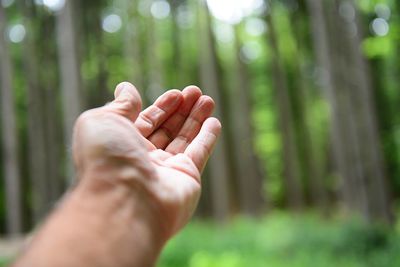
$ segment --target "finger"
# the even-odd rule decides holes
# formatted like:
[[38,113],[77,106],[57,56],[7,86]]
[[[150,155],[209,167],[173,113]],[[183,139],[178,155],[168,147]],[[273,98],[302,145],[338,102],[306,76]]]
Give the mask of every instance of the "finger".
[[200,172],[202,172],[208,159],[210,156],[221,132],[221,124],[218,119],[211,117],[206,120],[203,125],[199,133],[188,146],[184,152],[194,163]]
[[140,95],[134,85],[128,82],[123,82],[118,84],[116,88],[114,93],[115,97],[115,100],[109,104],[103,107],[102,108],[113,112],[123,116],[131,120],[131,121],[135,121],[141,109],[141,99]]
[[148,137],[152,133],[167,119],[174,113],[181,103],[183,99],[182,94],[179,90],[169,90],[158,98],[154,103],[146,109],[140,113],[135,123],[135,125],[139,131],[144,137]]
[[183,153],[187,147],[200,130],[203,123],[207,118],[211,116],[214,108],[214,102],[211,97],[207,96],[201,96],[195,104],[192,109],[190,114],[184,123],[176,138],[167,146],[166,151],[173,154]]
[[149,138],[149,139],[157,148],[164,149],[173,139],[178,133],[191,111],[193,106],[202,94],[200,88],[193,86],[187,86],[182,92],[183,97],[183,101],[181,105],[177,111],[156,130]]

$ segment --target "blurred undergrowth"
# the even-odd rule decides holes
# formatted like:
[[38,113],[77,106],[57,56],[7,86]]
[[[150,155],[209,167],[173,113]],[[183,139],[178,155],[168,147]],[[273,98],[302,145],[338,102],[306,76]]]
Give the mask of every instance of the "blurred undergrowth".
[[246,266],[257,267],[305,267],[311,266],[328,267],[332,266],[361,267],[384,267],[397,266],[400,261],[400,237],[399,232],[380,225],[368,225],[357,219],[349,220],[338,218],[323,219],[312,214],[304,215],[290,215],[286,213],[275,213],[260,220],[252,220],[241,218],[236,219],[230,226],[224,227],[205,222],[193,222],[179,235],[168,244],[160,260],[158,267],[242,267]]
[[[391,229],[381,225],[369,225],[357,219],[348,220],[340,217],[325,219],[313,214],[294,215],[282,212],[275,212],[259,220],[254,219],[238,218],[226,227],[211,222],[195,221],[189,224],[179,235],[169,242],[162,255],[157,267],[260,267],[308,267],[312,266],[325,267],[337,266],[350,267],[396,267],[400,261],[400,227],[395,227]],[[5,267],[10,260],[0,258],[0,267]]]

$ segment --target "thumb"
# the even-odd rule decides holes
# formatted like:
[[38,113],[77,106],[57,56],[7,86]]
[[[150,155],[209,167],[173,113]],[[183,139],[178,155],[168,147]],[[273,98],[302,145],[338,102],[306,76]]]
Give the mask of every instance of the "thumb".
[[141,110],[141,106],[142,104],[140,95],[138,91],[135,86],[128,82],[123,82],[118,84],[114,92],[115,100],[103,108],[123,116],[134,122],[138,116]]

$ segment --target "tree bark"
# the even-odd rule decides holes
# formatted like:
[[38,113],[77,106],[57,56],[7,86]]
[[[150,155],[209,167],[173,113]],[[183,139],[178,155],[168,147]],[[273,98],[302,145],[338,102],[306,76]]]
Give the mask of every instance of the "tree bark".
[[[141,57],[141,38],[143,34],[140,23],[141,21],[137,10],[138,2],[137,0],[131,1],[132,0],[123,1],[123,10],[125,10],[124,16],[124,20],[126,24],[126,34],[124,40],[124,52],[130,73],[129,72],[128,76],[132,82],[137,88],[146,102],[145,95],[145,82],[143,78],[145,71],[144,72],[143,60]],[[144,103],[142,104],[146,105],[149,103]]]
[[33,214],[33,222],[38,223],[46,214],[49,209],[49,198],[50,193],[48,187],[47,165],[46,158],[47,160],[45,121],[45,98],[44,91],[39,82],[38,51],[35,45],[34,35],[37,33],[33,16],[33,2],[23,1],[21,6],[24,17],[25,26],[27,29],[27,34],[23,44],[23,60],[27,83],[27,97],[28,123],[29,173],[31,182]]
[[[342,182],[342,197],[347,205],[354,208],[355,202],[353,193],[355,188],[353,175],[348,163],[349,162],[347,150],[351,145],[347,140],[345,120],[348,117],[341,105],[341,100],[342,91],[337,91],[334,83],[335,75],[338,69],[335,66],[333,59],[338,57],[337,52],[331,50],[329,43],[329,38],[327,34],[328,30],[328,24],[325,19],[323,2],[319,1],[308,0],[307,3],[311,19],[310,21],[313,35],[313,40],[320,78],[320,82],[325,94],[330,107],[331,119],[331,132],[332,144],[335,162]],[[342,80],[336,78],[336,82]]]
[[[205,92],[213,98],[216,104],[216,109],[215,113],[217,117],[222,117],[222,107],[224,99],[221,96],[219,80],[220,78],[218,71],[216,50],[207,7],[199,3],[199,22],[198,20],[199,31],[200,49],[199,53],[201,86]],[[211,190],[213,214],[216,220],[223,222],[227,220],[229,215],[230,205],[229,188],[228,184],[230,180],[230,175],[228,159],[226,152],[226,134],[222,132],[220,139],[217,145],[216,145],[214,153],[209,162],[209,167]]]
[[[374,104],[371,97],[371,82],[368,77],[368,65],[360,52],[361,40],[361,30],[356,20],[346,20],[340,17],[337,11],[341,1],[337,1],[329,6],[329,10],[335,10],[330,19],[330,30],[336,42],[329,46],[329,38],[326,33],[327,25],[324,19],[324,8],[321,2],[309,0],[308,2],[314,34],[314,44],[316,48],[318,62],[323,69],[326,76],[324,84],[326,90],[326,94],[332,110],[332,121],[333,139],[336,160],[343,183],[342,184],[345,202],[350,209],[359,212],[368,220],[381,220],[389,222],[391,218],[387,197],[386,179],[383,166],[383,159],[378,136],[378,129],[375,114]],[[352,6],[356,13],[356,7]]]
[[179,0],[169,0],[171,8],[172,22],[172,58],[171,73],[172,79],[170,80],[171,84],[176,86],[180,84],[182,79],[180,78],[182,74],[181,71],[182,70],[181,65],[182,65],[181,58],[181,41],[180,36],[181,38],[180,30],[178,22],[178,8],[181,1]]
[[7,23],[5,11],[0,3],[0,70],[1,114],[2,127],[3,131],[2,136],[2,151],[3,155],[6,198],[6,228],[8,235],[15,236],[22,233],[22,225],[21,202],[22,198],[20,184],[20,169],[18,157],[18,134],[16,122],[15,102],[13,92],[13,77],[11,60],[8,48],[8,43],[6,39],[6,27]]
[[240,57],[240,52],[241,44],[237,24],[235,27],[235,52],[236,56],[235,61],[235,86],[234,91],[231,95],[233,109],[231,119],[235,126],[233,133],[236,145],[235,154],[236,163],[238,170],[238,190],[239,194],[241,211],[248,215],[260,215],[264,204],[263,195],[263,177],[262,177],[258,159],[254,151],[252,123],[251,112],[251,104],[250,87],[247,68]]
[[41,56],[40,60],[42,67],[40,70],[40,83],[44,90],[44,101],[45,103],[43,107],[44,111],[45,136],[46,156],[45,164],[47,168],[46,177],[47,177],[48,199],[49,203],[55,203],[61,196],[65,188],[65,175],[62,168],[63,156],[63,152],[62,117],[59,109],[60,93],[58,86],[58,75],[57,70],[53,67],[57,62],[57,54],[56,49],[54,17],[43,10],[40,10],[39,16],[40,26],[39,37],[42,42],[38,50]]
[[266,16],[266,21],[269,28],[269,42],[272,53],[271,65],[273,73],[273,81],[274,83],[276,100],[278,108],[278,114],[279,126],[281,131],[283,151],[284,173],[284,183],[289,207],[296,210],[302,209],[304,205],[304,195],[300,178],[299,164],[298,157],[298,152],[295,143],[293,124],[293,117],[285,75],[280,57],[278,42],[273,21],[271,8],[268,14]]
[[316,96],[310,93],[312,86],[306,82],[302,68],[305,58],[305,51],[309,49],[306,43],[302,29],[304,22],[305,13],[295,14],[294,12],[291,16],[294,30],[293,33],[295,41],[295,55],[292,60],[293,72],[293,98],[296,103],[295,115],[297,138],[300,153],[299,156],[303,166],[303,179],[307,186],[311,199],[311,203],[326,214],[328,202],[327,193],[324,181],[322,164],[324,160],[316,156],[324,154],[318,151],[323,147],[318,148],[316,143],[313,139],[312,127],[309,116],[309,108]]
[[157,32],[157,27],[155,19],[151,16],[146,18],[147,36],[147,43],[148,47],[147,52],[148,70],[148,79],[149,77],[147,88],[148,97],[153,101],[155,99],[165,90],[164,76],[164,72],[162,63],[160,60],[160,53],[159,42]]
[[[86,108],[95,108],[103,105],[112,98],[112,88],[109,88],[108,81],[109,73],[106,68],[107,60],[107,51],[104,38],[104,32],[101,26],[101,16],[104,9],[106,7],[104,1],[81,1],[78,6],[79,10],[75,16],[81,15],[82,19],[81,23],[82,25],[79,36],[77,34],[77,40],[84,39],[80,42],[84,44],[79,47],[83,52],[84,57],[81,58],[87,63],[91,62],[97,65],[97,71],[93,78],[83,80],[83,86],[85,94],[85,102],[83,106]],[[124,6],[120,10],[126,10]],[[128,70],[129,66],[126,67]]]
[[[77,38],[74,20],[76,19],[74,15],[74,0],[65,1],[65,5],[61,11],[57,16],[57,35],[58,51],[61,81],[64,125],[64,135],[66,147],[71,147],[71,142],[73,126],[82,109],[81,82],[79,57],[77,49]],[[66,155],[67,163],[67,176],[73,178],[73,169],[71,155]]]
[[[358,139],[360,142],[360,153],[362,157],[364,172],[364,181],[368,199],[368,206],[367,217],[371,220],[382,220],[388,222],[393,221],[393,215],[389,203],[389,195],[387,185],[387,176],[385,170],[381,144],[380,142],[378,124],[376,114],[375,102],[372,95],[372,82],[370,78],[370,73],[369,65],[364,57],[360,48],[363,40],[363,30],[360,23],[360,18],[356,6],[352,3],[353,7],[356,12],[356,15],[354,23],[358,33],[352,36],[350,32],[344,36],[348,37],[349,49],[349,55],[347,63],[353,74],[349,79],[349,84],[355,89],[349,92],[354,92],[353,96],[354,102],[351,107],[357,108],[359,116],[357,121],[359,122],[358,129]],[[346,27],[347,31],[350,28]]]

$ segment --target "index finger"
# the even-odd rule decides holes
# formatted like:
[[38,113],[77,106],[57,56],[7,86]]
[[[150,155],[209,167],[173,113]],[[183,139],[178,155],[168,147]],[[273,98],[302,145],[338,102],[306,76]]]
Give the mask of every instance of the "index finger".
[[206,163],[212,152],[219,136],[221,132],[221,124],[218,119],[211,117],[204,121],[200,131],[198,134],[188,146],[184,152],[194,163],[200,172],[202,172],[204,168]]
[[135,125],[139,131],[143,136],[147,138],[151,134],[166,120],[175,112],[180,105],[183,99],[182,93],[178,90],[173,89],[168,91],[162,95],[150,106],[140,113],[136,121],[135,120]]

